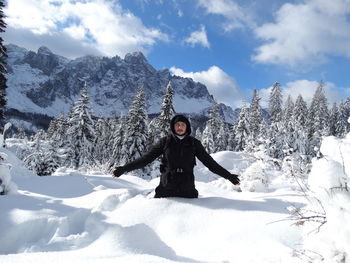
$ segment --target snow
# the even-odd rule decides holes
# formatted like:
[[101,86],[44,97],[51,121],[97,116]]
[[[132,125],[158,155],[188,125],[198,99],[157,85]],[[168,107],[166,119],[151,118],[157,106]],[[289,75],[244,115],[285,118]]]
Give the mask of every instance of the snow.
[[35,112],[45,114],[46,110],[37,105],[32,101],[25,95],[26,93],[39,88],[41,84],[48,80],[48,76],[44,75],[39,69],[31,68],[27,63],[22,65],[14,65],[13,70],[17,74],[11,74],[11,78],[8,77],[8,81],[7,85],[12,88],[7,90],[7,95],[8,107],[16,109],[20,111],[27,112]]
[[[148,181],[128,174],[116,179],[99,171],[90,171],[86,172],[63,168],[58,169],[53,176],[39,177],[25,168],[12,152],[8,141],[9,148],[0,151],[7,154],[7,160],[14,168],[10,170],[13,183],[18,185],[18,193],[0,196],[0,262],[103,262],[260,262],[302,262],[292,254],[301,242],[301,230],[296,226],[292,226],[290,221],[283,221],[290,215],[286,208],[292,204],[303,206],[306,202],[301,193],[294,190],[287,185],[262,192],[240,192],[229,182],[210,173],[199,161],[195,171],[197,177],[196,186],[200,194],[199,199],[168,198],[154,199],[154,188],[159,184],[159,177]],[[254,163],[245,154],[226,151],[214,154],[214,158],[230,171],[240,173]]]
[[315,211],[313,215],[326,215],[327,222],[323,226],[319,227],[319,222],[309,221],[305,229],[304,247],[307,252],[312,251],[313,262],[339,262],[350,263],[350,225],[349,227],[350,213],[349,203],[350,201],[349,187],[350,177],[350,133],[344,138],[326,137],[322,142],[320,150],[323,155],[322,158],[313,160],[313,165],[309,177],[309,186],[312,191],[311,193],[315,201],[307,207],[308,210]]
[[206,100],[200,99],[196,99],[180,96],[175,93],[173,100],[174,107],[177,113],[178,112],[198,112],[203,111],[203,110],[212,106],[211,103]]

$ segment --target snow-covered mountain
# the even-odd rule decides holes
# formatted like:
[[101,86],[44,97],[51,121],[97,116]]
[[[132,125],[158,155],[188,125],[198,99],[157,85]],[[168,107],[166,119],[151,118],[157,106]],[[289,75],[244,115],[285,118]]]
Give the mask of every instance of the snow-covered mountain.
[[[47,123],[49,119],[63,112],[68,112],[72,104],[76,100],[85,81],[89,89],[92,110],[95,116],[113,116],[127,113],[137,88],[143,87],[148,97],[148,114],[159,112],[166,85],[171,81],[174,91],[174,106],[176,111],[189,114],[194,113],[201,115],[208,111],[215,99],[209,93],[206,86],[191,79],[171,75],[168,69],[162,70],[156,70],[148,62],[142,53],[138,52],[127,54],[124,59],[117,56],[111,57],[86,56],[72,60],[60,56],[53,53],[46,47],[40,47],[37,52],[29,51],[15,45],[11,44],[7,46],[8,52],[8,88],[7,92],[8,108],[7,117],[16,125],[17,119],[26,120],[30,123],[34,122],[40,127],[36,120],[42,120],[42,124]],[[220,103],[220,109],[227,122],[232,122],[236,115],[230,107]]]

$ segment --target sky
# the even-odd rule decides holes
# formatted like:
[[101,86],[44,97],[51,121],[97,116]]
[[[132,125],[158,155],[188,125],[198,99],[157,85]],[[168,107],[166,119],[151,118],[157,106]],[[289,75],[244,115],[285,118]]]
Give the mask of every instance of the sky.
[[233,107],[239,107],[245,102],[251,102],[252,89],[257,89],[261,98],[262,106],[266,106],[271,87],[276,82],[280,82],[284,99],[290,95],[294,100],[300,94],[309,103],[321,79],[325,85],[325,90],[329,103],[338,102],[350,96],[350,81],[348,70],[350,66],[350,0],[179,0],[10,0],[4,9],[7,26],[6,32],[2,34],[6,43],[12,43],[35,51],[41,46],[47,46],[52,52],[72,59],[89,54],[112,57],[117,55],[123,58],[129,52],[142,51],[152,66],[158,70],[169,68],[172,74],[189,77],[206,85],[209,91],[218,102],[222,102]]

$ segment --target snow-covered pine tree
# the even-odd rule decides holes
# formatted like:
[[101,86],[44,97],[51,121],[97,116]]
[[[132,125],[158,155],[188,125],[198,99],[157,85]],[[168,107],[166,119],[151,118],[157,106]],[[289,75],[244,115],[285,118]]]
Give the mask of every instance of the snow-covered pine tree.
[[258,146],[262,143],[260,131],[260,125],[262,121],[262,116],[260,102],[260,98],[256,89],[255,90],[254,88],[253,93],[252,101],[249,107],[248,116],[248,125],[249,123],[248,130],[249,131],[248,138],[246,144],[245,150],[248,152],[252,152],[256,151]]
[[338,111],[339,113],[336,125],[336,136],[342,138],[346,136],[350,131],[350,124],[348,121],[348,120],[350,116],[350,98],[348,98],[340,102]]
[[82,167],[86,168],[94,164],[93,151],[94,142],[96,137],[94,129],[94,122],[91,116],[91,110],[89,104],[89,100],[88,89],[85,81],[84,87],[81,92],[80,97],[75,103],[70,113],[68,121],[67,137],[69,138],[68,151],[68,165],[73,167],[77,169],[78,168]]
[[112,136],[111,143],[112,147],[111,152],[112,153],[109,159],[107,171],[111,172],[114,168],[115,167],[119,165],[122,165],[123,159],[126,154],[127,153],[123,152],[124,149],[123,145],[124,139],[124,135],[126,131],[127,123],[127,116],[121,115],[118,121],[111,125],[112,129]]
[[328,111],[327,100],[324,89],[324,84],[321,80],[318,87],[316,90],[312,100],[310,108],[309,107],[308,121],[307,125],[309,130],[308,133],[308,138],[310,142],[310,151],[312,154],[312,156],[316,156],[317,152],[319,151],[319,147],[323,136],[327,136],[329,131],[328,124],[329,115]]
[[283,109],[282,120],[282,128],[281,133],[283,140],[283,144],[282,148],[285,153],[284,156],[290,154],[286,154],[293,152],[294,135],[293,122],[293,117],[294,103],[290,95],[287,99],[285,105]]
[[210,127],[211,126],[205,126],[204,130],[202,134],[201,141],[204,147],[209,154],[214,153],[216,148],[215,143],[214,135],[211,130]]
[[198,127],[196,130],[195,134],[195,138],[198,138],[196,139],[201,140],[202,134],[201,129]]
[[40,176],[49,176],[53,174],[57,169],[60,165],[60,159],[56,150],[55,146],[48,144],[48,149],[46,149],[42,156],[41,164],[37,167],[37,174]]
[[[122,152],[120,153],[121,157],[121,165],[134,160],[139,157],[146,152],[147,148],[148,136],[148,118],[145,107],[146,107],[146,101],[144,89],[140,88],[137,92],[133,101],[130,109],[128,115],[123,142]],[[145,167],[142,171],[141,177],[149,176],[149,167]]]
[[277,159],[281,159],[283,155],[282,147],[283,141],[281,136],[282,120],[282,95],[280,87],[280,83],[276,82],[273,86],[270,93],[269,99],[268,110],[270,117],[271,123],[267,130],[267,138],[264,143],[267,150],[267,154],[271,157]]
[[305,126],[307,122],[308,110],[307,105],[302,96],[302,95],[299,94],[294,105],[293,114],[292,113],[293,118],[293,122],[295,129],[295,130]]
[[96,135],[94,145],[94,157],[97,163],[101,166],[105,165],[109,160],[110,158],[110,154],[113,149],[112,148],[111,142],[113,138],[112,135],[112,129],[108,120],[108,119],[101,117],[99,117],[95,123],[95,127],[94,128]]
[[270,117],[271,123],[278,123],[281,121],[282,117],[282,95],[279,82],[277,82],[273,85],[269,98],[268,110]]
[[308,168],[308,164],[311,160],[311,156],[309,156],[309,142],[307,136],[307,129],[306,127],[308,111],[306,103],[301,95],[298,95],[294,106],[292,119],[293,131],[294,135],[293,136],[294,140],[293,144],[293,148],[295,153],[293,158],[297,164],[298,169],[297,172],[302,173],[306,173]]
[[[0,39],[0,123],[3,121],[4,117],[4,110],[6,103],[6,96],[7,80],[5,76],[7,72],[6,64],[7,50],[3,43],[3,40],[1,36]],[[3,12],[3,10],[4,6],[5,6],[3,1],[0,1],[0,33],[5,32],[6,24],[4,20],[5,16]]]
[[56,119],[56,130],[52,133],[52,137],[51,138],[56,146],[61,147],[68,144],[67,139],[66,133],[68,128],[68,124],[66,119],[64,113],[60,113]]
[[28,155],[23,159],[24,163],[27,168],[34,171],[41,177],[41,173],[40,173],[43,169],[42,160],[44,159],[44,155],[42,145],[42,139],[43,133],[39,131],[33,138],[35,138],[30,148],[30,151],[28,151]]
[[47,130],[47,137],[48,139],[52,139],[54,133],[57,129],[57,123],[56,118],[54,118],[50,121],[49,126]]
[[336,103],[333,103],[333,105],[330,111],[329,112],[329,117],[328,130],[329,128],[328,134],[331,136],[336,136],[336,126],[338,121],[339,111],[338,113],[338,108]]
[[224,122],[221,122],[219,132],[217,135],[216,140],[216,151],[223,151],[227,150],[228,144],[228,138],[229,130],[227,126]]
[[158,116],[150,122],[149,129],[149,138],[150,142],[149,142],[151,145],[158,141],[161,138],[168,135],[170,122],[175,112],[173,105],[173,98],[174,92],[170,80],[166,88],[165,93],[161,107],[160,111],[160,115]]
[[233,123],[235,124],[230,128],[228,130],[228,140],[227,149],[225,150],[234,151],[236,150],[237,143],[236,140],[236,136],[235,131],[236,133],[236,127],[237,123]]
[[206,125],[203,132],[201,141],[204,147],[208,153],[213,153],[217,151],[217,142],[216,137],[218,134],[220,129],[221,123],[218,119],[218,106],[217,102],[214,102],[209,112],[209,119],[206,123]]
[[25,130],[24,123],[22,122],[20,122],[19,125],[16,136],[15,137],[19,139],[23,139],[27,138]]
[[248,121],[249,113],[249,108],[245,105],[243,105],[240,111],[240,113],[239,117],[235,126],[236,127],[235,132],[235,136],[236,146],[235,151],[242,151],[246,148],[246,144],[248,139],[249,131],[249,119]]

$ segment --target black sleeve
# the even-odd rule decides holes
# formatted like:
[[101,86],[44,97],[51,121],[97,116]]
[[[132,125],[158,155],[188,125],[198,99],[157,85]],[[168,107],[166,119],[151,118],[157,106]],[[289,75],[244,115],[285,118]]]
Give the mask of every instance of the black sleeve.
[[195,139],[194,144],[195,142],[195,148],[196,152],[195,154],[198,159],[212,172],[226,179],[231,176],[231,173],[224,168],[215,161],[207,152],[199,140]]
[[138,158],[133,161],[126,164],[122,167],[125,169],[125,172],[129,172],[133,170],[142,168],[153,161],[163,153],[164,146],[166,141],[166,137],[165,137],[163,138],[162,138],[154,145],[152,147],[147,153]]

